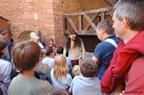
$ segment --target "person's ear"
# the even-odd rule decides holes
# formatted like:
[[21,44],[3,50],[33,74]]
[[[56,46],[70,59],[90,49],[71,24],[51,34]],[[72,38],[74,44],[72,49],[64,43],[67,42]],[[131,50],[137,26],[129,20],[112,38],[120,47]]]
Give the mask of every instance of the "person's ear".
[[105,32],[105,30],[104,29],[100,29],[101,34],[104,34]]
[[129,27],[129,21],[127,17],[124,17],[122,23],[124,27]]

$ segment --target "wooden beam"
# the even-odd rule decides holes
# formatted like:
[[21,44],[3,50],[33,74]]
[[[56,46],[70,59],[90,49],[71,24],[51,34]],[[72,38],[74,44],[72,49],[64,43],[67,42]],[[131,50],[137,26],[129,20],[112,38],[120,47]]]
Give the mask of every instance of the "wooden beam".
[[105,12],[101,12],[101,21],[105,19]]
[[94,32],[95,33],[91,32],[81,33],[83,32],[79,33],[78,35],[93,35],[97,36],[98,35]]
[[95,32],[96,30],[96,25],[92,22],[91,18],[87,15],[84,15],[85,18],[89,23],[93,29]]
[[[99,13],[98,13],[92,17],[91,18],[92,22],[98,17]],[[86,32],[90,27],[90,24],[88,23],[84,29],[85,30],[82,30]]]
[[79,16],[79,32],[82,32],[83,28],[83,15]]
[[65,14],[65,16],[76,16],[88,14],[96,13],[101,12],[109,11],[113,8],[111,7],[105,7],[107,8],[102,8],[91,10],[86,11],[82,12],[80,12],[69,14]]
[[67,18],[69,22],[72,27],[73,30],[77,33],[78,33],[78,31],[71,18],[71,17],[68,16]]
[[67,30],[67,22],[66,15],[63,19],[64,26],[64,30]]
[[111,6],[112,6],[119,0],[104,0],[105,2]]

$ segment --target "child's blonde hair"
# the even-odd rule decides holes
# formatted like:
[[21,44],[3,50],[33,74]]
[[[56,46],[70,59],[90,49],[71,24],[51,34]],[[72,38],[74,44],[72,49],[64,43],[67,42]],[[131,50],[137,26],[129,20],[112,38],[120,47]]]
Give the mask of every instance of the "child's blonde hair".
[[56,56],[54,60],[54,65],[55,63],[54,68],[54,75],[56,79],[65,78],[67,76],[68,72],[68,66],[66,62],[66,57],[64,55],[60,54]]
[[79,65],[75,65],[72,70],[72,73],[73,77],[77,75],[81,75],[80,68],[80,66]]

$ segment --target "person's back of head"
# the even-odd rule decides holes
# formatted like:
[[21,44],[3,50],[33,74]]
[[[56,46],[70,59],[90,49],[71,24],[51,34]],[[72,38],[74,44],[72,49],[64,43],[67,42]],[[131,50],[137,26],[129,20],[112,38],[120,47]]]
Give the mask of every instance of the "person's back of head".
[[80,75],[81,75],[80,68],[80,66],[79,65],[75,65],[72,70],[72,73],[73,77]]
[[114,10],[117,17],[121,22],[124,18],[128,20],[128,25],[130,28],[130,29],[134,30],[139,31],[143,29],[144,29],[144,11],[143,13],[144,5],[144,0],[119,0],[114,7]]
[[26,42],[21,42],[16,44],[13,48],[12,51],[12,55],[13,61],[16,67],[16,69],[20,71],[20,72],[29,71],[27,70],[32,70],[36,65],[39,61],[40,57],[40,53],[41,51],[39,46],[33,41],[24,41]]
[[5,52],[4,50],[7,46],[7,42],[5,40],[1,39],[0,40],[0,58],[2,58],[4,56]]
[[53,47],[47,46],[46,49],[46,55],[49,56],[53,53]]
[[63,47],[61,46],[57,46],[57,53],[59,54],[63,54]]
[[90,58],[85,58],[81,60],[80,63],[80,68],[81,74],[85,77],[95,77],[97,75],[98,69],[98,65]]
[[66,59],[66,57],[64,55],[60,54],[58,56],[57,54],[54,60],[54,65],[55,63],[54,68],[54,74],[56,79],[58,79],[62,77],[66,77],[68,73],[68,66],[66,62],[67,62]]
[[50,79],[50,71],[51,71],[50,67],[46,64],[40,64],[36,66],[35,69],[35,76],[39,79],[43,80],[47,80],[47,81],[51,82]]
[[113,25],[111,21],[107,20],[103,20],[97,24],[96,29],[98,31],[102,30],[106,32],[104,33],[107,33],[109,35],[114,33],[114,29],[112,28],[112,24]]

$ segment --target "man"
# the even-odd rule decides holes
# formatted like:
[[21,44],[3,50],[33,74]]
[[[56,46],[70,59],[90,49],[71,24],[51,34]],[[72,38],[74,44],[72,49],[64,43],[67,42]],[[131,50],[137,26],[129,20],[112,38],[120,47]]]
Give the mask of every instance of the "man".
[[67,35],[66,34],[67,40],[64,50],[63,54],[66,55],[67,55],[68,52],[68,57],[69,57],[71,61],[72,67],[74,67],[74,65],[79,65],[79,60],[82,58],[84,58],[85,50],[83,42],[79,36],[78,36],[76,32],[70,31],[69,31]]
[[110,62],[110,61],[117,46],[120,41],[119,39],[115,37],[114,32],[112,27],[112,23],[111,22],[107,20],[104,20],[100,22],[97,25],[96,31],[98,38],[103,42],[101,42],[98,44],[97,45],[94,51],[94,56],[93,54],[92,61],[93,59],[96,63],[97,64],[99,65],[98,72],[98,79],[101,80],[103,75],[109,66]]
[[[128,80],[130,76],[130,75],[138,77],[140,77],[136,79],[143,78],[144,76],[141,77],[136,74],[130,73],[129,71],[134,64],[133,63],[136,59],[144,55],[144,42],[143,44],[144,37],[144,11],[143,13],[144,5],[144,0],[119,0],[117,4],[115,5],[114,10],[113,18],[112,18],[114,23],[113,24],[113,28],[114,26],[116,36],[123,40],[119,45],[116,50],[114,54],[114,56],[111,61],[111,63],[109,67],[105,73],[101,81],[102,91],[103,92],[108,94],[112,91],[115,91],[120,84],[121,86],[122,80],[123,78],[126,83],[126,87],[124,88],[127,88],[131,85],[128,85],[130,81]],[[136,80],[138,81],[140,85],[137,85],[136,81],[131,82],[131,84],[136,84],[133,86],[135,89],[127,91],[126,89],[124,95],[126,95],[126,93],[132,93],[129,95],[140,95],[138,94],[143,93],[142,95],[144,94],[144,90],[140,89],[144,87],[144,82],[142,81]],[[136,73],[140,73],[142,72],[138,72]]]

